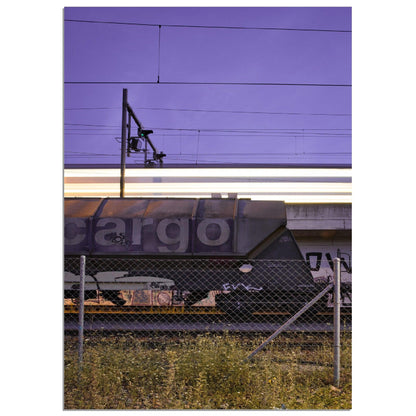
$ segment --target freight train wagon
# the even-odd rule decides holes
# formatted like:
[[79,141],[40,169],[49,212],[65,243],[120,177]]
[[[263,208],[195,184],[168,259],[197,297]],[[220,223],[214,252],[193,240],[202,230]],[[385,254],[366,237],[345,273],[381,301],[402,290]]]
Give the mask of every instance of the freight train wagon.
[[[247,199],[231,199],[105,198],[65,198],[65,219],[64,241],[65,247],[65,299],[77,298],[79,275],[79,255],[87,255],[87,270],[86,297],[96,297],[98,292],[105,301],[121,306],[129,303],[123,293],[130,291],[163,290],[175,302],[182,302],[186,306],[201,304],[215,293],[214,304],[220,309],[229,313],[248,313],[263,309],[295,310],[313,297],[332,276],[334,248],[331,255],[323,258],[314,247],[300,248],[287,225],[285,204],[281,201],[254,201]],[[346,282],[343,287],[344,299],[351,299],[350,283]],[[343,264],[350,270],[350,263],[343,258]]]

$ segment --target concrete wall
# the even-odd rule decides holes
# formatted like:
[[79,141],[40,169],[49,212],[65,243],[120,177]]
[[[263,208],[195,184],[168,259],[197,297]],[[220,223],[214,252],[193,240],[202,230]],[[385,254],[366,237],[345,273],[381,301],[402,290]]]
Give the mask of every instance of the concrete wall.
[[341,277],[343,281],[351,281],[351,269],[344,265],[351,265],[351,261],[352,247],[351,243],[352,231],[352,208],[351,204],[286,204],[287,221],[287,225],[294,235],[301,251],[307,261],[311,262],[310,266],[318,269],[311,272],[316,279],[324,279],[333,274],[330,263],[337,255],[339,249],[345,261],[341,266]]
[[352,229],[352,204],[286,204],[287,222],[288,228],[292,230],[342,230],[347,231]]

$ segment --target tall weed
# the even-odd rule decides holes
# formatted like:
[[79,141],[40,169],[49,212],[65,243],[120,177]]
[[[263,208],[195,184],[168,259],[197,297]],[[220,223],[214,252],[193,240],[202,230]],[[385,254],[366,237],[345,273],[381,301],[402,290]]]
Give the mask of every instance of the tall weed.
[[85,343],[82,369],[77,362],[76,339],[65,339],[64,404],[65,409],[281,409],[351,409],[351,341],[349,337],[343,337],[341,388],[332,387],[332,348],[330,342],[317,342],[314,338],[310,348],[305,340],[283,338],[280,342],[273,342],[248,362],[245,357],[264,340],[247,336],[205,334],[196,336],[162,337],[157,341],[139,338],[132,335],[114,336],[87,339]]

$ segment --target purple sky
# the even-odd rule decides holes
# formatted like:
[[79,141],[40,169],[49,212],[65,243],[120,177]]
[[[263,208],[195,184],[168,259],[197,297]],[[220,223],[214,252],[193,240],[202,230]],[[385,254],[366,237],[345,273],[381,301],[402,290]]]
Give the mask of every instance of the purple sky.
[[[351,164],[351,12],[351,8],[279,8],[70,8],[64,10],[64,140],[65,164],[120,163],[121,107],[123,87],[128,89],[128,102],[145,128],[155,130],[151,138],[157,149],[167,154],[164,164],[189,163],[204,163]],[[338,86],[251,85],[190,85],[186,82],[211,83],[246,83],[329,84]],[[102,24],[68,21],[81,20],[148,24],[142,25]],[[127,163],[142,166],[143,154],[127,158]],[[274,30],[270,28],[321,29],[325,31]],[[222,27],[269,28],[264,30],[218,28]],[[77,84],[72,82],[108,82],[99,84]],[[217,28],[197,28],[183,27],[190,26],[217,26]],[[131,84],[127,82],[147,82],[151,84]],[[174,86],[163,82],[182,82]],[[159,75],[161,84],[156,83]]]

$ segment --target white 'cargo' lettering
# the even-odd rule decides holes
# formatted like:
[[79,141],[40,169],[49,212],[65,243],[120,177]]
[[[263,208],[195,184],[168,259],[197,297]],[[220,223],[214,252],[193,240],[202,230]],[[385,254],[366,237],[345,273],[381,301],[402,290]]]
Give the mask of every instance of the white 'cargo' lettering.
[[[186,252],[188,246],[189,240],[189,223],[188,219],[181,218],[183,219],[164,219],[160,221],[158,225],[156,230],[157,236],[161,242],[169,246],[175,245],[179,243],[178,247],[175,249],[170,248],[172,247],[160,246],[158,248],[159,252],[168,252],[181,253]],[[176,237],[169,237],[167,234],[167,227],[172,224],[175,224],[178,228],[178,232]]]
[[[86,235],[85,231],[81,232],[77,231],[75,235],[71,238],[66,236],[64,238],[64,243],[67,245],[76,245],[80,243],[85,239]],[[77,230],[85,230],[86,228],[86,223],[84,219],[80,218],[70,218],[66,220],[65,221],[65,227],[70,226],[70,224],[74,224],[76,226]]]
[[132,244],[135,245],[141,245],[142,243],[142,229],[144,226],[153,224],[153,219],[151,218],[142,219],[140,218],[133,218],[132,223]]
[[112,235],[120,233],[125,233],[125,224],[123,220],[118,218],[102,218],[97,221],[97,227],[105,226],[108,224],[114,224],[114,227],[100,230],[95,233],[95,242],[102,246],[109,246],[114,245],[111,238],[108,239],[104,238],[108,235]]
[[[210,246],[219,246],[225,243],[229,239],[230,235],[230,228],[228,224],[225,220],[221,219],[209,218],[202,220],[198,226],[197,231],[197,235],[199,240],[204,244]],[[214,239],[208,238],[207,233],[207,229],[210,224],[215,224],[220,227],[220,232],[218,238]]]

